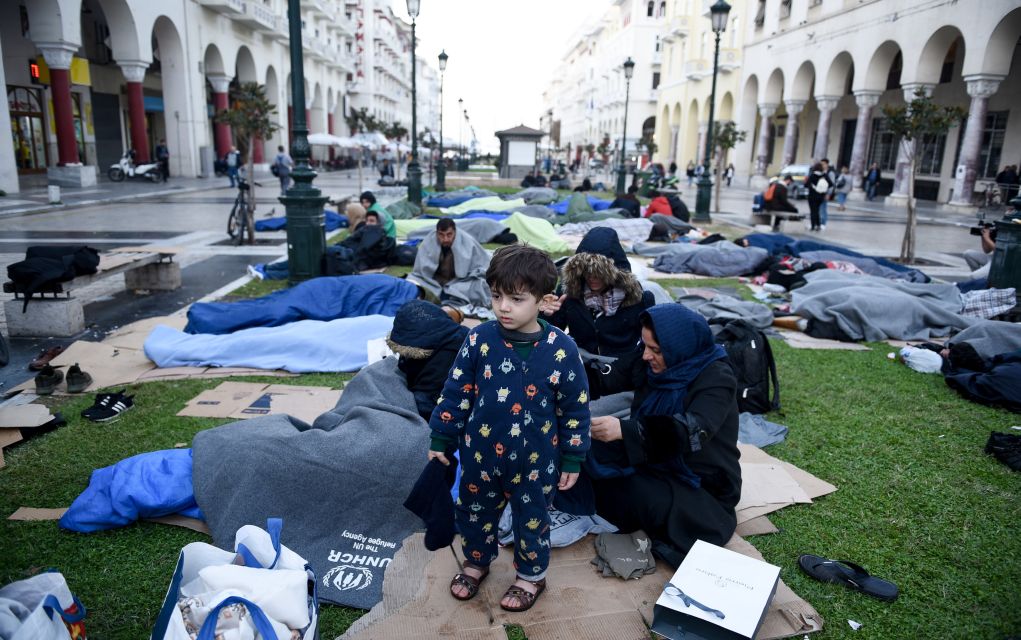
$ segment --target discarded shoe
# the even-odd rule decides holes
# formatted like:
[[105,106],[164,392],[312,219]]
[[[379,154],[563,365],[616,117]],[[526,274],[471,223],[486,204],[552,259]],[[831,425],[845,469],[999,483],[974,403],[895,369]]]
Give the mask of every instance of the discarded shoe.
[[114,419],[133,407],[133,396],[129,396],[125,395],[126,389],[119,392],[98,394],[94,403],[92,406],[82,411],[81,416],[93,422],[105,422]]
[[64,373],[48,364],[35,376],[36,393],[39,395],[50,395],[57,388],[64,378]]
[[798,564],[804,573],[822,582],[841,584],[851,589],[885,601],[893,601],[899,596],[898,586],[890,582],[870,575],[863,567],[848,561],[834,561],[819,556],[806,554],[799,557]]
[[41,371],[48,365],[50,361],[59,355],[64,351],[64,347],[60,346],[56,346],[48,349],[44,349],[29,365],[29,369],[33,371]]
[[985,452],[992,455],[998,460],[1010,468],[1015,471],[1021,471],[1021,435],[1017,435],[998,432],[991,432],[985,448]]
[[81,370],[78,363],[76,363],[69,368],[66,377],[67,389],[69,393],[82,393],[86,388],[92,384],[93,380],[90,374]]

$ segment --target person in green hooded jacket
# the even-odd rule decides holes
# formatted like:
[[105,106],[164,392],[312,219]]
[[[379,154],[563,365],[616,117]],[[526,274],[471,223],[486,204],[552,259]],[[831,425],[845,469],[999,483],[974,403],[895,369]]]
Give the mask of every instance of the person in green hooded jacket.
[[378,203],[376,198],[371,191],[365,191],[360,196],[360,200],[363,207],[368,211],[372,211],[377,213],[381,223],[389,237],[396,239],[396,226],[391,215],[382,205]]

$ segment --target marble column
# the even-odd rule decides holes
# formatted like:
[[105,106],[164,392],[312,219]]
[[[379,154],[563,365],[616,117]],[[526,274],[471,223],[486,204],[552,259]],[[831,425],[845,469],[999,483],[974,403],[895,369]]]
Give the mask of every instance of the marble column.
[[118,62],[126,81],[130,129],[131,146],[136,152],[135,160],[137,164],[148,163],[150,159],[149,147],[146,127],[143,92],[143,82],[148,64],[140,61]]
[[700,166],[704,164],[705,160],[705,149],[707,128],[707,124],[703,122],[699,124],[698,131],[697,153],[696,154],[697,159],[696,164]]
[[[334,116],[332,111],[327,114],[327,133],[334,136]],[[329,148],[329,158],[332,162],[335,158],[335,147],[331,145]]]
[[978,172],[978,162],[989,98],[997,92],[1003,76],[975,75],[965,77],[966,88],[971,100],[965,129],[960,135],[964,136],[960,148],[959,163],[955,171],[954,194],[951,204],[970,205]]
[[80,164],[75,133],[71,93],[70,68],[73,56],[78,47],[61,43],[57,44],[36,45],[41,51],[50,70],[52,100],[58,150],[58,166]]
[[[894,199],[903,199],[908,197],[910,180],[910,167],[911,159],[914,154],[916,141],[901,139],[898,145],[898,151],[893,189],[890,197]],[[931,96],[934,84],[918,83],[902,85],[905,103],[909,103],[916,98],[915,93],[921,89],[927,96]]]
[[[225,75],[210,75],[206,76],[212,85],[213,93],[214,113],[218,113],[229,108],[228,90],[232,78]],[[214,141],[217,158],[223,158],[233,145],[230,125],[214,121]]]
[[877,91],[859,91],[854,93],[856,104],[859,108],[853,144],[851,160],[849,169],[852,177],[853,190],[861,191],[863,187],[863,178],[865,170],[867,148],[871,133],[871,122],[873,109],[878,103],[881,92]]
[[670,131],[671,131],[670,138],[670,151],[669,158],[671,162],[677,162],[678,158],[678,148],[679,126],[671,126]]
[[767,170],[770,160],[769,153],[773,130],[771,120],[776,111],[778,105],[774,103],[760,103],[758,107],[761,120],[760,125],[758,145],[756,153],[756,157],[755,176],[766,177]]
[[819,118],[817,126],[815,145],[813,151],[813,160],[817,161],[828,156],[829,138],[831,123],[831,117],[832,113],[839,103],[840,98],[837,96],[823,96],[815,96],[816,105],[819,112]]
[[807,101],[805,100],[786,100],[784,103],[788,115],[782,162],[783,166],[787,166],[795,163],[798,146],[800,129],[799,121],[799,117]]

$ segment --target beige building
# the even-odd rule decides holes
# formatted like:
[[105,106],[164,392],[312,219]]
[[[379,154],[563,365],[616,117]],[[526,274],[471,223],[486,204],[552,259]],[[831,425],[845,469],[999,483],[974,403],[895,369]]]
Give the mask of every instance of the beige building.
[[[705,137],[708,125],[715,41],[715,37],[705,3],[701,0],[668,0],[667,5],[668,19],[660,37],[662,43],[660,65],[662,76],[657,105],[658,123],[655,140],[658,148],[654,158],[666,166],[675,161],[681,174],[690,161],[702,165],[705,152]],[[741,52],[745,1],[736,0],[729,14],[727,28],[721,35],[714,121],[733,121],[740,82]]]
[[738,176],[758,187],[789,163],[808,163],[827,156],[836,166],[849,166],[857,195],[861,195],[862,176],[874,162],[882,172],[879,195],[907,196],[906,149],[886,128],[882,107],[903,104],[919,90],[929,93],[937,103],[962,107],[969,114],[945,135],[924,139],[915,192],[919,198],[968,206],[1005,165],[1021,164],[1021,18],[1021,7],[1016,0],[753,0],[749,5],[752,19],[742,26],[744,42],[741,88],[736,114],[740,128],[749,131],[748,139],[734,153]]

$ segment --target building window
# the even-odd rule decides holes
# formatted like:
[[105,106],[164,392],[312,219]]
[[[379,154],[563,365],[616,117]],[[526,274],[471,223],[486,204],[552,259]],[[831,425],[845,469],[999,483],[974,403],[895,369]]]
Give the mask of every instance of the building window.
[[959,41],[955,41],[951,46],[948,51],[941,68],[939,83],[944,84],[951,82],[953,78],[953,74],[955,65]]
[[781,0],[779,10],[779,19],[786,19],[790,17],[792,9],[793,0]]
[[900,87],[903,59],[901,53],[898,52],[891,64],[888,74],[886,86],[886,90],[898,89]]
[[658,17],[665,17],[666,13],[666,4],[665,0],[664,0],[660,2],[659,9],[657,16]]
[[657,89],[660,83],[661,76],[660,72],[653,72],[652,77],[652,88],[653,90]]
[[756,15],[754,22],[756,28],[760,28],[763,27],[765,21],[766,5],[766,0],[758,0],[758,5]]
[[44,171],[47,165],[47,153],[43,123],[45,119],[38,89],[8,86],[8,106],[10,113],[13,142],[15,150],[16,163],[19,171]]
[[729,48],[736,48],[736,40],[739,28],[739,18],[735,15],[731,20],[731,26],[729,36]]
[[661,51],[661,46],[660,37],[656,35],[655,40],[655,52],[658,52],[657,53]]
[[946,134],[934,135],[929,134],[924,136],[921,143],[922,146],[918,166],[916,167],[918,175],[939,176],[941,172],[945,148],[946,138]]
[[[995,178],[1001,161],[1002,148],[1006,130],[1008,111],[999,111],[987,113],[985,124],[982,134],[982,139],[976,173],[980,178]],[[961,132],[965,129],[962,123]],[[958,138],[963,140],[963,134]]]
[[895,171],[899,142],[899,138],[887,128],[887,120],[875,117],[872,121],[872,129],[869,147],[869,165],[874,162],[878,164],[881,170]]
[[653,17],[654,15],[655,8],[655,4],[654,0],[650,0],[648,3],[647,8],[647,17]]

